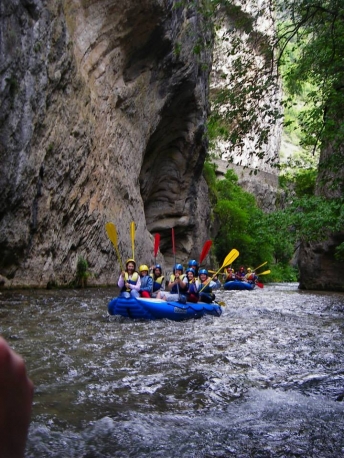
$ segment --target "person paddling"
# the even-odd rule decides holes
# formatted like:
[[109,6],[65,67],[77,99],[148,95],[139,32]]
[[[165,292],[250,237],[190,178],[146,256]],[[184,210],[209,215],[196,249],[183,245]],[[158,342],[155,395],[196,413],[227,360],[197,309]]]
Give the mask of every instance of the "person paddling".
[[195,277],[195,270],[192,268],[188,268],[187,270],[186,268],[187,282],[187,289],[186,294],[187,302],[190,302],[197,303],[199,299],[199,284]]
[[253,273],[251,268],[247,268],[247,272],[245,276],[245,281],[251,284],[256,284],[258,281],[258,277],[255,273],[254,271]]
[[226,270],[225,274],[226,276],[224,280],[224,283],[231,281],[234,281],[236,278],[233,269],[231,267],[227,267]]
[[215,295],[213,292],[214,289],[218,289],[221,285],[222,284],[218,281],[216,282],[210,279],[208,271],[205,269],[200,269],[199,272],[199,284],[198,288],[199,292],[199,300],[202,302],[210,303],[215,300]]
[[153,279],[148,275],[149,271],[148,266],[146,265],[141,265],[139,268],[141,285],[140,290],[140,295],[141,297],[150,298],[153,288]]
[[243,266],[241,266],[237,272],[236,271],[235,276],[236,280],[243,281],[245,280],[245,276],[246,274],[245,270]]
[[164,277],[162,274],[162,268],[160,264],[156,264],[155,266],[152,266],[152,272],[150,275],[153,281],[152,297],[157,297],[157,295],[159,291],[163,291],[165,288],[164,281]]
[[188,263],[188,268],[192,268],[194,271],[196,280],[198,277],[198,262],[195,260],[190,260]]
[[159,291],[156,298],[163,299],[169,301],[178,301],[180,297],[186,290],[187,286],[187,282],[184,278],[183,271],[183,266],[180,264],[175,264],[173,269],[173,273],[170,277],[170,280],[167,289],[170,291]]
[[136,298],[139,297],[139,292],[141,287],[141,283],[139,275],[136,271],[136,263],[134,259],[128,259],[126,262],[126,266],[125,271],[121,272],[118,282],[118,286],[121,290],[119,297],[123,297],[128,298],[132,297]]

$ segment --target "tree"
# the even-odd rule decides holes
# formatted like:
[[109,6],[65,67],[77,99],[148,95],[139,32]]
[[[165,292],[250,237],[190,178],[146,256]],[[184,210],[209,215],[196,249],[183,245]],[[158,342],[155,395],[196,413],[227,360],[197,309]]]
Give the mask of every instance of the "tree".
[[238,184],[238,178],[232,170],[228,170],[223,180],[217,181],[217,202],[214,208],[215,217],[219,228],[215,241],[215,253],[219,261],[223,259],[230,249],[235,248],[240,252],[240,263],[249,265],[253,264],[257,265],[268,260],[272,260],[271,243],[269,234],[260,230],[259,221],[263,220],[263,213],[257,206],[255,199],[253,195],[243,190]]

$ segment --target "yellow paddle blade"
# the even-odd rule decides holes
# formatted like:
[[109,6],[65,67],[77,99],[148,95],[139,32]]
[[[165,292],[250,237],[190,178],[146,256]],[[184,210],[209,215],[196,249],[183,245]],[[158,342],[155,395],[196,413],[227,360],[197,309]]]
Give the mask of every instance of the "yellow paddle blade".
[[270,274],[271,272],[271,270],[266,270],[266,271],[256,274],[260,276],[263,275]]
[[130,232],[132,247],[132,256],[134,260],[135,258],[135,223],[133,220],[130,225]]
[[110,239],[114,246],[117,246],[118,244],[118,238],[117,231],[115,225],[111,222],[109,222],[105,224],[106,231],[109,239]]
[[[218,271],[214,273],[211,279],[212,281],[217,274],[225,267],[231,264],[239,255],[239,251],[235,249],[232,249],[228,254],[225,259],[222,265],[218,270]],[[200,291],[201,292],[202,292],[206,285],[204,285]]]
[[235,249],[232,249],[231,251],[226,257],[221,267],[218,272],[223,268],[233,263],[233,262],[239,255],[239,251]]
[[217,304],[221,306],[221,307],[226,306],[226,303],[222,301],[216,301]]
[[255,271],[261,267],[267,264],[267,261],[257,267],[251,270]]
[[123,267],[118,247],[118,238],[117,231],[115,225],[111,222],[105,223],[105,227],[108,237],[111,241],[115,249],[120,266],[120,267],[123,272]]

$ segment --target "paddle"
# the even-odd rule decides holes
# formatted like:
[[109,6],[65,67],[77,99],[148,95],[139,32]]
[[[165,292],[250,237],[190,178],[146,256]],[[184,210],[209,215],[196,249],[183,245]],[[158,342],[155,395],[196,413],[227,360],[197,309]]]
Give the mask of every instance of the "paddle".
[[266,270],[266,271],[259,273],[257,273],[258,276],[270,274],[271,272],[271,270]]
[[121,270],[122,271],[124,270],[123,267],[118,247],[118,238],[117,231],[115,225],[111,222],[105,223],[105,227],[108,237],[111,241],[115,249],[117,255]]
[[172,228],[172,250],[174,257],[174,264],[176,264],[176,256],[175,243],[175,239],[174,228]]
[[203,261],[209,252],[210,249],[212,245],[212,241],[211,240],[207,240],[204,244],[200,257],[199,264],[201,265]]
[[[217,274],[224,268],[229,265],[233,263],[235,259],[239,256],[239,251],[235,249],[232,249],[228,254],[225,259],[222,265],[215,274],[214,274],[210,280],[211,282]],[[206,284],[205,284],[200,291],[201,293],[203,290],[206,286]]]
[[[172,228],[172,249],[174,257],[174,263],[176,266],[176,256],[175,241],[175,237],[174,228]],[[181,296],[179,287],[179,283],[177,283],[178,301],[181,301]]]
[[[267,270],[263,272],[256,275],[263,275],[270,274],[271,270]],[[256,282],[256,284],[259,288],[263,288],[264,286],[264,284],[259,282]]]
[[261,267],[267,264],[267,261],[265,262],[254,269],[253,268],[253,272],[254,272]]
[[131,222],[130,227],[130,232],[132,247],[132,259],[135,259],[135,222]]
[[156,265],[156,257],[159,249],[160,239],[160,234],[158,233],[155,234],[154,243],[154,261]]

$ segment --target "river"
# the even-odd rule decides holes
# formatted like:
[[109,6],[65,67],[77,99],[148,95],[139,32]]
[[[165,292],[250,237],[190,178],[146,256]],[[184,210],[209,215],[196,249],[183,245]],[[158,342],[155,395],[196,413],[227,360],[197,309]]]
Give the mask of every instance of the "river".
[[33,412],[25,458],[185,457],[189,458],[232,457],[344,457],[344,338],[344,294],[299,291],[296,283],[267,285],[252,291],[225,291],[217,293],[217,298],[226,303],[221,317],[206,317],[185,322],[157,321],[135,321],[107,315],[107,302],[118,293],[115,289],[1,291],[0,296],[0,332],[26,361],[28,372],[35,385]]

